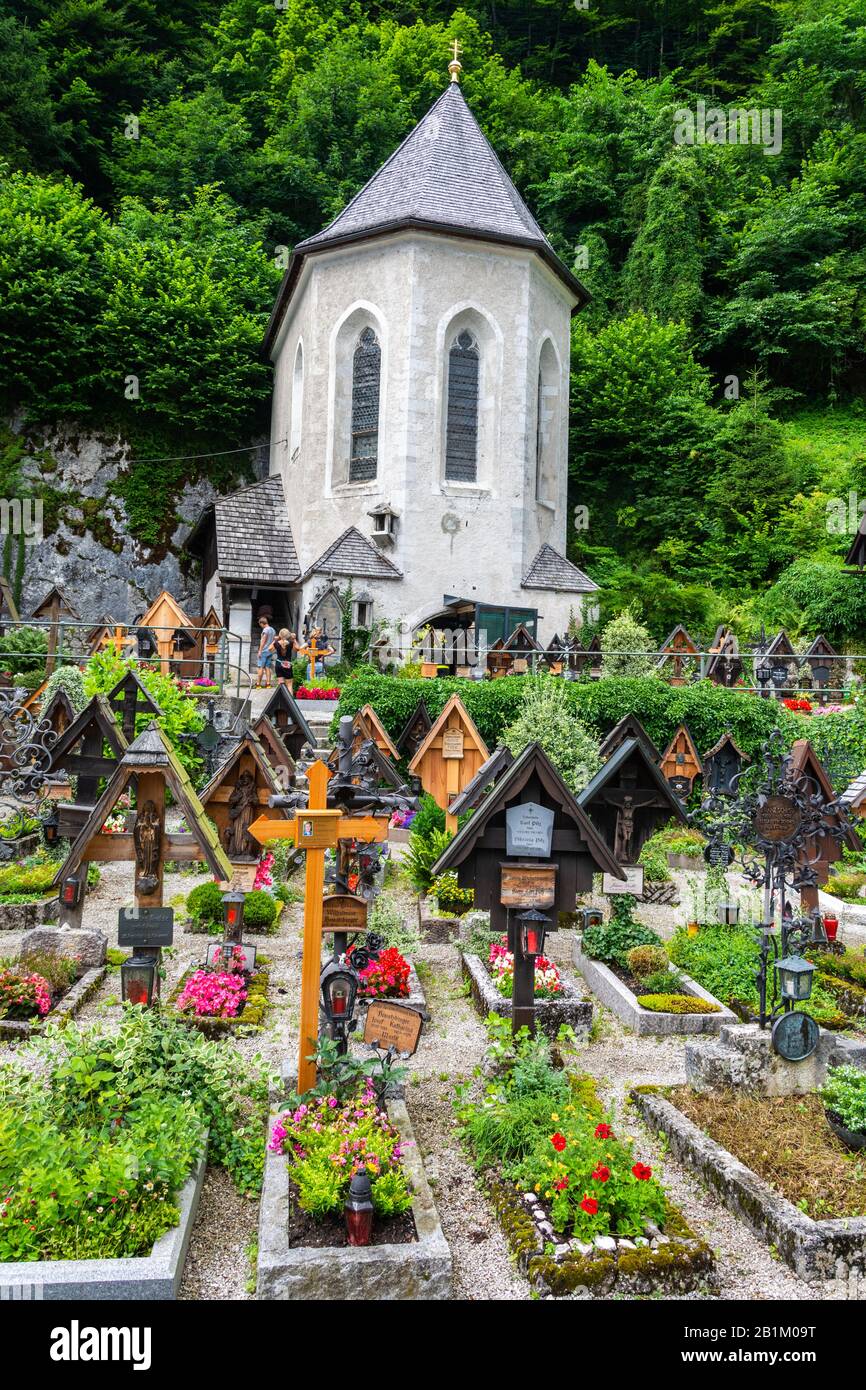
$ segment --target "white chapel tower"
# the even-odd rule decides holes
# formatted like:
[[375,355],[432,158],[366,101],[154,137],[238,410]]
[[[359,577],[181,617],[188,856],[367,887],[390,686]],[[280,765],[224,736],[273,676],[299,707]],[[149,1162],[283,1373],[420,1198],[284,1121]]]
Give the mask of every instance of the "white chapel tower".
[[296,572],[282,576],[294,620],[352,588],[355,626],[396,618],[444,627],[472,620],[491,642],[524,621],[544,644],[581,613],[597,586],[565,558],[567,526],[567,428],[571,316],[589,296],[556,255],[480,129],[462,94],[456,57],[449,86],[395,152],[329,226],[296,246],[268,327],[266,345],[275,365],[272,430],[271,479],[248,493],[282,482]]

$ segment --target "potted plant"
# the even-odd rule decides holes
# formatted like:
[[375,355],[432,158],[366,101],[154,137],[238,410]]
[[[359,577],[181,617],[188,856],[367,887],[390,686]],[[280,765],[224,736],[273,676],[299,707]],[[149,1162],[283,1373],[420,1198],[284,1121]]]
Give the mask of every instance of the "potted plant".
[[819,1092],[824,1103],[826,1117],[831,1129],[848,1149],[854,1151],[866,1149],[866,1073],[851,1064],[828,1069],[827,1080]]

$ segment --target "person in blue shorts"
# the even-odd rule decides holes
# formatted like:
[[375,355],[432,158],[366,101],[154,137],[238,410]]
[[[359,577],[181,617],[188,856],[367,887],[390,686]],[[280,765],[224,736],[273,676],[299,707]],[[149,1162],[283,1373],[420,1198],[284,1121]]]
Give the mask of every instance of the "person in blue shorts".
[[261,615],[258,620],[262,633],[257,656],[257,675],[256,688],[264,687],[269,689],[271,682],[271,671],[274,661],[274,645],[276,633],[267,616]]

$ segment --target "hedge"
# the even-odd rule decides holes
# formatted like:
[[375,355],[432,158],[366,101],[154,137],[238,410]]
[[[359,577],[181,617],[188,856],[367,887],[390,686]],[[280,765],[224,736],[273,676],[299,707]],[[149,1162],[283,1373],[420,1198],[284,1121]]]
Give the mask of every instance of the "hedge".
[[[819,720],[793,715],[774,701],[719,687],[708,681],[676,688],[652,678],[608,678],[588,683],[562,682],[577,714],[602,738],[625,714],[636,714],[660,750],[666,746],[680,722],[686,722],[702,755],[716,743],[730,724],[735,739],[746,755],[754,755],[775,725],[782,724],[790,740],[807,735]],[[354,713],[369,701],[392,737],[398,735],[421,698],[435,720],[450,696],[458,693],[491,751],[505,728],[516,716],[529,682],[550,677],[514,676],[476,683],[465,679],[404,679],[371,672],[355,676],[344,684],[333,724],[335,730],[340,716]],[[866,738],[861,737],[865,751],[861,769],[866,766]]]

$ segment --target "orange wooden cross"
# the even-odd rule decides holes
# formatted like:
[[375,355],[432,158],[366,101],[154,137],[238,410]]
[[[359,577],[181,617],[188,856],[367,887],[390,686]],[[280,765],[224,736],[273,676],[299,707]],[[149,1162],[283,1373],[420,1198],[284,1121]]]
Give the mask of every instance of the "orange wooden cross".
[[318,633],[314,631],[306,646],[299,648],[300,655],[309,657],[310,665],[309,677],[312,682],[315,678],[316,674],[315,666],[319,657],[329,654],[331,649],[326,646],[322,647],[318,647]]
[[388,817],[349,817],[338,810],[326,808],[327,786],[331,774],[324,761],[316,760],[307,771],[309,791],[307,809],[299,809],[294,820],[279,820],[261,816],[249,825],[249,833],[262,844],[277,839],[291,838],[297,848],[305,850],[305,901],[298,1066],[298,1092],[302,1095],[316,1085],[315,1053],[318,1035],[325,849],[336,846],[338,840],[353,838],[365,843],[387,840]]
[[123,656],[123,647],[134,643],[135,639],[132,634],[126,634],[122,625],[116,625],[113,636],[109,635],[104,636],[99,644],[101,649],[105,649],[112,646],[117,657]]

